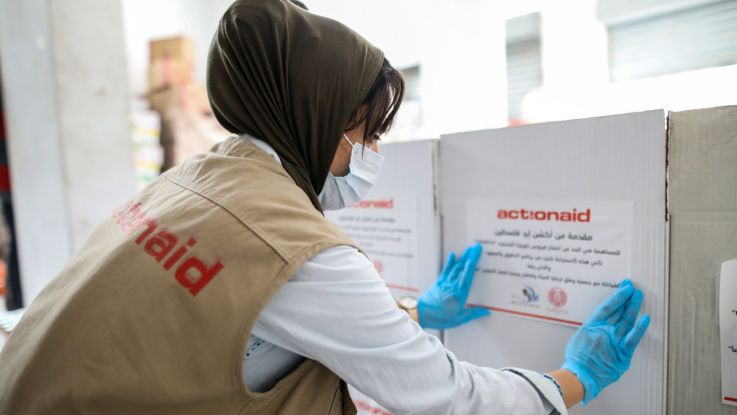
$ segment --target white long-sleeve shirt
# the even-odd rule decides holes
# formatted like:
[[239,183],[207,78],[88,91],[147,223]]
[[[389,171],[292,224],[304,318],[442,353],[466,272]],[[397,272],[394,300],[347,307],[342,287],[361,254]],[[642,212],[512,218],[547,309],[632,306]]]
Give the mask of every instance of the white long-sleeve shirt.
[[[562,398],[555,384],[544,375],[521,369],[495,370],[460,361],[435,337],[426,333],[403,311],[398,308],[384,281],[367,258],[351,246],[339,246],[322,251],[306,262],[302,267],[272,298],[261,313],[251,334],[244,359],[244,381],[252,391],[266,391],[299,364],[306,357],[320,362],[350,384],[395,414],[535,414],[566,413]],[[278,162],[277,154],[263,141],[246,136]]]

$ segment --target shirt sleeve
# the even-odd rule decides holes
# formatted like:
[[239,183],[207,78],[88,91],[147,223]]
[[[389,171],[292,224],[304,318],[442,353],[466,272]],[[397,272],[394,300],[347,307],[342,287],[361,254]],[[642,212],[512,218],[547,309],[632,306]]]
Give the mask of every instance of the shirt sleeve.
[[554,393],[555,385],[543,377],[521,369],[495,370],[460,361],[434,336],[427,334],[403,311],[399,309],[383,280],[366,257],[352,247],[338,246],[321,252],[307,262],[271,299],[256,322],[253,334],[282,348],[320,362],[350,384],[395,414],[474,414],[489,413],[504,415],[566,413],[560,394]]

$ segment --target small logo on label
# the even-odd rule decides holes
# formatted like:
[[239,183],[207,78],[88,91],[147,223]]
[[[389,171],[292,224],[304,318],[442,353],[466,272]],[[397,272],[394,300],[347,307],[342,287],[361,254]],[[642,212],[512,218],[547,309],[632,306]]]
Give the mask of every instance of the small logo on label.
[[548,299],[550,303],[556,307],[563,307],[567,302],[567,294],[564,289],[557,287],[553,287],[548,293]]
[[511,296],[511,304],[518,305],[528,306],[533,307],[539,307],[535,305],[539,300],[539,296],[534,288],[530,286],[524,286],[521,290]]
[[538,294],[537,294],[533,288],[529,286],[525,286],[522,291],[523,296],[526,298],[528,304],[530,303],[537,302],[539,298]]

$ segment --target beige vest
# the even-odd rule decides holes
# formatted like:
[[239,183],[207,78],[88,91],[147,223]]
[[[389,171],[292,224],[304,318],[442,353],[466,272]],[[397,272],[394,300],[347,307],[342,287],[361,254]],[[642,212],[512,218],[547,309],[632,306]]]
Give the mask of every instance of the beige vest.
[[101,224],[57,278],[52,281],[34,301],[0,353],[0,414],[351,414],[356,413],[343,381],[318,362],[307,360],[266,393],[249,393],[242,380],[243,353],[254,323],[271,296],[315,253],[336,245],[355,245],[336,227],[324,218],[278,163],[250,143],[234,137],[218,145],[210,153],[190,159],[181,166],[157,179],[132,201],[117,209]]

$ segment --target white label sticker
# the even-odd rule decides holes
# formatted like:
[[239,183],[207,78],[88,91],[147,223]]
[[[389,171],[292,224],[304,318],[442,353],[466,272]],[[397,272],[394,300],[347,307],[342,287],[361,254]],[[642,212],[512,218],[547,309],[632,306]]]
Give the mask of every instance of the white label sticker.
[[721,268],[719,303],[720,317],[721,361],[722,391],[722,403],[729,405],[737,406],[737,259],[722,263]]
[[573,326],[581,325],[595,308],[615,289],[624,278],[631,278],[633,202],[531,200],[483,200],[468,201],[467,234],[470,238],[469,243],[480,242],[484,250],[468,302],[499,312]]
[[327,218],[336,224],[362,248],[386,282],[389,288],[418,295],[420,290],[420,285],[417,276],[419,264],[417,233],[416,198],[415,194],[376,195],[372,194],[371,199],[363,200],[353,207],[325,212]]

